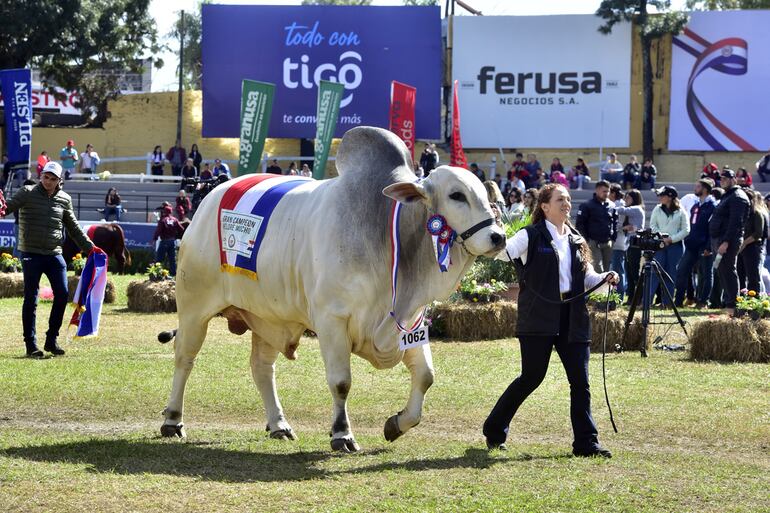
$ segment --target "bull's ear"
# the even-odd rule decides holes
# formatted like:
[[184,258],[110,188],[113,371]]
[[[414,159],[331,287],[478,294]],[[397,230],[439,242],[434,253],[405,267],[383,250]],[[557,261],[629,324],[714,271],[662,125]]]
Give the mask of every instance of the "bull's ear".
[[418,183],[406,182],[398,182],[385,187],[382,191],[384,195],[402,203],[406,203],[418,200],[424,201],[428,199],[428,195],[424,186]]

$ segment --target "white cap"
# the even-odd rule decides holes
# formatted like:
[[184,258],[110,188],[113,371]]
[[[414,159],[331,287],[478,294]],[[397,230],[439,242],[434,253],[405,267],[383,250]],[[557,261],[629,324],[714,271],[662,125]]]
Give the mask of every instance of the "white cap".
[[57,178],[61,179],[62,172],[62,168],[59,163],[54,161],[50,161],[43,167],[42,173],[49,173],[54,174]]

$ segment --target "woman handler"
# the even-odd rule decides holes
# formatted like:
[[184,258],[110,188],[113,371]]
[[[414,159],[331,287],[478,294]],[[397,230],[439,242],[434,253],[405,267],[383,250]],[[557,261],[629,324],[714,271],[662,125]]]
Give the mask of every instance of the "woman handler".
[[[570,410],[574,438],[573,451],[574,456],[594,456],[611,457],[611,453],[599,445],[597,429],[591,414],[588,372],[591,330],[584,292],[604,281],[614,285],[619,281],[616,273],[597,274],[592,267],[588,244],[570,223],[571,199],[566,188],[558,184],[548,184],[540,192],[533,212],[532,223],[509,240],[505,251],[497,258],[516,259],[521,285],[517,331],[521,349],[521,375],[512,382],[499,399],[483,425],[483,430],[488,447],[504,449],[510,422],[520,405],[540,384],[545,376],[554,346],[565,369],[570,386],[571,405]],[[571,302],[560,305],[556,302],[570,298],[578,298]]]

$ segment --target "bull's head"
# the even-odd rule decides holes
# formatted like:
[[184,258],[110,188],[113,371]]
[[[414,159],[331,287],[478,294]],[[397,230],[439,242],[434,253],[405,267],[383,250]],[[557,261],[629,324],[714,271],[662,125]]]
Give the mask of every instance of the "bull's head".
[[505,233],[495,222],[495,217],[483,184],[470,172],[461,168],[445,166],[439,166],[428,177],[420,182],[398,182],[385,187],[383,194],[395,200],[405,203],[416,201],[424,202],[430,212],[441,214],[458,234],[459,240],[468,252],[475,256],[496,254],[505,247]]

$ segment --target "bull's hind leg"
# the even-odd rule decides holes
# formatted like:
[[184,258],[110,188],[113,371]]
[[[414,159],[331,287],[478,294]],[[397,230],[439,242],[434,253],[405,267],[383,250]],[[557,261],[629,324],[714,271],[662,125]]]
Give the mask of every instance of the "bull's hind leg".
[[425,394],[434,381],[434,374],[431,351],[427,344],[419,347],[406,350],[404,355],[403,362],[410,372],[411,376],[411,392],[406,407],[399,413],[390,417],[386,422],[384,428],[384,435],[387,440],[392,442],[414,426],[418,425],[421,419]]
[[267,429],[271,438],[296,440],[294,432],[284,417],[284,413],[277,394],[274,373],[278,352],[255,333],[252,333],[252,344],[251,363],[252,375],[264,404],[267,420]]
[[175,349],[175,368],[171,393],[166,409],[164,410],[165,420],[161,428],[161,435],[165,437],[184,437],[185,433],[182,420],[183,414],[185,387],[196,358],[206,336],[208,321],[192,320],[188,317],[180,317],[180,324],[176,334]]
[[357,452],[360,448],[352,433],[346,407],[347,396],[350,390],[352,381],[350,364],[351,346],[348,339],[346,321],[337,317],[324,320],[318,332],[319,341],[326,372],[327,383],[333,398],[333,410],[331,434],[331,446],[334,451],[347,452]]

